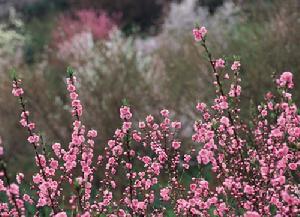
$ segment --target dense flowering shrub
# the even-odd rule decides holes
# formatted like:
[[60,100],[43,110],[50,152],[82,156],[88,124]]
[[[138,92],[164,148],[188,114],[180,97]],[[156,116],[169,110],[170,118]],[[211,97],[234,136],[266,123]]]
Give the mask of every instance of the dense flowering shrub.
[[[1,216],[21,216],[30,215],[27,210],[35,208],[33,215],[38,216],[48,211],[48,215],[59,217],[70,216],[109,216],[113,217],[142,216],[241,216],[249,217],[268,216],[298,216],[300,203],[299,194],[299,174],[300,154],[299,150],[300,130],[300,117],[296,105],[292,100],[293,74],[285,71],[276,81],[278,93],[266,93],[265,102],[258,106],[257,112],[249,123],[245,123],[240,118],[239,99],[241,95],[241,81],[239,77],[240,61],[236,60],[231,64],[221,58],[214,59],[207,46],[206,41],[207,30],[203,27],[193,29],[194,38],[203,48],[207,55],[215,78],[216,96],[211,106],[199,102],[196,107],[199,112],[199,119],[195,121],[192,147],[186,147],[177,135],[181,128],[181,122],[174,120],[167,109],[161,110],[159,119],[149,114],[144,120],[134,123],[131,107],[126,102],[120,109],[121,127],[115,131],[113,138],[106,143],[103,153],[96,155],[99,144],[95,144],[95,138],[99,135],[95,129],[87,129],[82,121],[83,109],[76,87],[77,80],[72,69],[68,69],[67,87],[72,107],[71,113],[74,118],[71,139],[68,145],[53,143],[50,148],[44,144],[26,106],[20,80],[14,76],[12,94],[20,100],[21,114],[20,124],[28,131],[28,141],[34,149],[37,170],[30,182],[31,189],[22,188],[27,176],[19,172],[14,180],[9,176],[4,160],[1,164],[1,178],[0,183],[1,199],[0,208]],[[214,180],[210,182],[206,180],[203,168],[210,168]],[[100,180],[96,178],[96,174],[103,174]],[[4,155],[1,147],[0,156]],[[191,179],[182,179],[187,176]]]

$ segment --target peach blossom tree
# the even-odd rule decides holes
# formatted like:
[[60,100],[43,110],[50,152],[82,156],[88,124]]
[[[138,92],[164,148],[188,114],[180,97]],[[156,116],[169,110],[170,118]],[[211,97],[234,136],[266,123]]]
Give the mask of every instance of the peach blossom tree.
[[[300,138],[300,117],[296,104],[292,101],[293,75],[290,71],[282,73],[275,82],[277,93],[266,93],[264,102],[259,105],[251,120],[243,120],[240,116],[239,102],[241,97],[240,60],[229,61],[213,56],[207,45],[207,31],[205,27],[195,27],[193,33],[196,43],[202,47],[207,56],[214,78],[215,96],[210,105],[200,101],[196,106],[199,114],[193,125],[194,132],[189,143],[185,145],[180,136],[182,125],[167,109],[161,109],[159,118],[149,114],[144,120],[135,121],[133,111],[127,101],[120,109],[119,115],[122,123],[107,144],[97,144],[96,139],[99,135],[96,129],[88,129],[82,119],[84,112],[76,85],[78,81],[72,69],[68,67],[66,85],[70,101],[70,112],[73,118],[72,133],[68,144],[54,143],[50,145],[45,144],[25,102],[25,95],[21,80],[14,74],[12,93],[18,100],[21,108],[20,123],[28,133],[28,142],[34,150],[35,172],[31,178],[21,172],[13,176],[9,173],[9,166],[5,162],[5,150],[0,146],[1,165],[0,188],[0,216],[53,216],[57,217],[74,216],[108,216],[112,217],[147,216],[243,216],[248,217],[271,216],[299,216],[300,210],[299,172],[300,158],[299,146]],[[213,178],[209,180],[205,179],[208,169]],[[100,146],[104,147],[102,152],[98,152]],[[23,188],[27,184],[31,188]]]

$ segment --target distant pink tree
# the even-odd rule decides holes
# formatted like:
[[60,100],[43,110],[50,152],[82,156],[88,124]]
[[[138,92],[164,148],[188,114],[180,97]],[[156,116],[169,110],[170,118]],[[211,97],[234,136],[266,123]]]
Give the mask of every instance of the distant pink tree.
[[105,39],[114,26],[116,26],[116,22],[111,18],[103,11],[89,10],[85,9],[76,11],[73,15],[60,15],[57,21],[57,26],[53,32],[53,39],[56,45],[60,43],[71,39],[77,34],[88,31],[91,32],[94,39]]

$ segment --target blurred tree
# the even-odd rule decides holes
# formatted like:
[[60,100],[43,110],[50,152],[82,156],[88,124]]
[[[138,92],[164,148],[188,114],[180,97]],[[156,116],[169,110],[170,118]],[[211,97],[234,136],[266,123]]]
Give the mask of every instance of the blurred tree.
[[[300,31],[299,18],[300,1],[296,0],[289,0],[285,2],[278,0],[271,1],[269,0],[261,0],[254,4],[247,2],[247,4],[240,3],[241,12],[245,18],[238,23],[230,34],[225,37],[227,42],[223,52],[229,53],[239,54],[242,60],[243,70],[242,76],[244,81],[244,103],[246,109],[249,105],[249,99],[254,100],[255,104],[259,102],[266,91],[274,86],[271,77],[273,73],[278,74],[286,71],[290,71],[294,73],[296,84],[300,83],[300,61],[299,63],[300,55],[299,51],[300,47]],[[300,98],[299,90],[295,94],[295,98],[298,102]]]
[[34,3],[38,1],[39,0],[1,0],[0,3],[0,18],[4,18],[8,16],[11,8],[14,8],[18,10],[22,9],[22,7],[26,7],[26,5]]
[[33,2],[34,3],[24,5],[24,6],[21,10],[22,13],[27,23],[28,22],[37,18],[42,19],[46,17],[50,14],[56,13],[60,11],[69,9],[70,5],[68,0],[50,0],[52,1],[44,0],[37,0]]
[[103,0],[99,1],[91,0],[69,0],[74,7],[78,7],[86,9],[97,9],[107,11],[111,16],[120,15],[121,17],[120,23],[123,29],[127,33],[131,33],[133,29],[138,28],[142,32],[152,33],[156,33],[159,29],[160,23],[162,23],[163,15],[165,15],[168,8],[169,4],[172,0],[142,0],[121,0],[123,1],[115,0]]

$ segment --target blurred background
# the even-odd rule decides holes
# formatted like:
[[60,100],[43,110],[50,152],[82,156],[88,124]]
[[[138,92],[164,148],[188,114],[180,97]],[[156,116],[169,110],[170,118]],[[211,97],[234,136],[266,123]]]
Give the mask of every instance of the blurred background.
[[259,0],[255,1],[225,0],[100,0],[0,0],[0,134],[4,141],[6,150],[12,166],[18,161],[18,169],[28,173],[32,167],[31,148],[27,143],[26,131],[19,126],[19,106],[17,101],[11,94],[11,81],[8,70],[15,68],[22,79],[26,95],[26,102],[34,120],[46,143],[60,142],[65,145],[70,141],[71,121],[69,102],[65,88],[66,66],[73,66],[80,81],[79,91],[85,110],[84,120],[86,125],[99,131],[98,149],[101,149],[120,123],[118,110],[125,97],[133,108],[135,120],[141,120],[149,113],[157,115],[162,108],[169,108],[175,119],[183,121],[183,138],[187,138],[185,144],[189,145],[193,121],[198,118],[194,108],[197,101],[204,101],[208,103],[214,91],[210,82],[212,78],[210,69],[204,56],[203,50],[194,42],[191,31],[196,23],[206,26],[208,30],[208,42],[214,56],[233,60],[233,56],[239,56],[242,64],[241,74],[243,81],[242,113],[245,118],[249,117],[249,106],[258,104],[268,90],[273,88],[272,74],[290,71],[294,73],[296,82],[295,98],[298,103],[300,96],[300,51],[300,0]]

